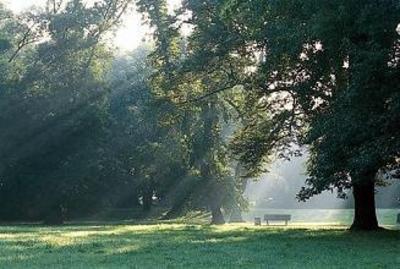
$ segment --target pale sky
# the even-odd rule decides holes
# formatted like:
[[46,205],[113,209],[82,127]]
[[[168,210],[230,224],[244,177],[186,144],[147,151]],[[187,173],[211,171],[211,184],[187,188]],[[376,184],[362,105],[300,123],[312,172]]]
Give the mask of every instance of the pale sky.
[[[141,15],[134,11],[130,11],[123,17],[123,22],[120,28],[116,33],[116,35],[113,39],[113,43],[119,48],[123,51],[135,49],[137,47],[142,43],[142,41],[150,31],[147,26],[142,25],[141,19]],[[6,4],[6,6],[15,12],[20,12],[25,10],[29,8],[34,5],[41,6],[45,4],[47,0],[0,0],[2,2]],[[182,0],[168,0],[170,8],[174,8],[178,7]]]

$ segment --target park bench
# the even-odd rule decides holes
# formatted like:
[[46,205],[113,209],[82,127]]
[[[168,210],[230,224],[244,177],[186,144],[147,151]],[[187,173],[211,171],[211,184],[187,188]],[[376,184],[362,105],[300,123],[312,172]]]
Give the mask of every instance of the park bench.
[[287,224],[288,226],[288,221],[292,220],[291,219],[291,215],[283,214],[265,214],[264,217],[264,222],[265,220],[268,226],[269,224],[269,222],[272,221],[284,221],[286,226]]
[[261,226],[261,218],[259,217],[255,217],[255,224],[254,222],[255,226]]

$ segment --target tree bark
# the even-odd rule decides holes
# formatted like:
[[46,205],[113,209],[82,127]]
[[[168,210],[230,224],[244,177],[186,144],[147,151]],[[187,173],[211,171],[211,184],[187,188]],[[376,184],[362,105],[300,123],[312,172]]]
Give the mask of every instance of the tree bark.
[[218,225],[226,224],[225,223],[224,217],[223,215],[220,208],[221,207],[215,207],[211,208],[212,217],[211,224]]
[[146,212],[150,211],[152,204],[153,193],[152,189],[148,188],[145,188],[145,189],[142,196],[142,208],[144,212]]
[[[375,201],[375,184],[374,180],[369,179],[367,180],[362,180],[353,184],[353,191],[355,211],[353,223],[350,229],[353,230],[378,230],[379,228],[376,214]],[[374,177],[375,175],[371,176]]]

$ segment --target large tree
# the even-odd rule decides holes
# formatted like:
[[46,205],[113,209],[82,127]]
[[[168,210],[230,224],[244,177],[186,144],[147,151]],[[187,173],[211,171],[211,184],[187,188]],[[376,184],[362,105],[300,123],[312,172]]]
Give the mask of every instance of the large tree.
[[[290,129],[301,131],[297,137],[301,143],[307,145],[311,153],[308,168],[310,176],[307,181],[307,187],[300,192],[299,198],[303,200],[324,190],[336,188],[341,192],[352,186],[355,203],[355,214],[352,229],[374,229],[378,227],[375,211],[374,196],[377,172],[395,166],[399,155],[398,125],[400,114],[398,109],[399,95],[399,73],[397,53],[399,36],[395,29],[400,21],[399,5],[398,1],[362,1],[337,1],[333,3],[317,1],[283,1],[266,4],[258,3],[265,7],[264,29],[251,33],[256,43],[263,51],[264,60],[259,67],[259,74],[269,78],[273,86],[269,86],[269,92],[285,92],[291,97],[285,105],[293,111],[293,116],[287,116],[291,124]],[[253,6],[230,2],[229,11],[234,7],[247,13],[246,9]],[[247,146],[254,142],[252,135]],[[296,121],[302,123],[298,127]]]
[[[170,104],[172,110],[167,115],[174,120],[169,123],[179,127],[184,145],[187,149],[187,178],[182,187],[182,194],[178,196],[175,204],[170,213],[181,210],[181,206],[189,204],[206,206],[212,213],[212,223],[216,224],[225,223],[221,209],[231,208],[233,203],[239,204],[235,194],[240,194],[240,186],[234,182],[241,179],[232,176],[232,170],[227,156],[225,131],[228,127],[225,121],[229,119],[224,100],[216,96],[205,99],[202,95],[210,91],[220,91],[224,88],[229,88],[234,86],[230,79],[225,79],[225,75],[232,72],[234,57],[227,58],[226,64],[211,70],[191,69],[200,66],[206,55],[199,55],[196,59],[187,57],[192,50],[200,51],[200,47],[180,36],[179,21],[180,11],[176,11],[176,16],[167,13],[167,1],[138,1],[139,10],[143,12],[148,19],[148,23],[153,27],[154,31],[155,50],[151,56],[155,73],[152,77],[152,88],[154,93],[164,100],[164,104]],[[201,30],[195,32],[201,34],[210,32]],[[219,31],[214,31],[212,35],[217,35]],[[201,26],[207,28],[207,23]]]

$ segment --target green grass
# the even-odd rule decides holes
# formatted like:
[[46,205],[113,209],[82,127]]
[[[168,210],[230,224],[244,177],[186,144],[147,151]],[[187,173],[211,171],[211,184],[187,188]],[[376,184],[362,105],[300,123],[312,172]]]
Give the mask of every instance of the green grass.
[[352,233],[339,226],[314,226],[310,224],[299,226],[256,227],[250,224],[215,226],[175,224],[155,224],[151,225],[107,225],[50,227],[34,226],[0,226],[0,268],[283,268],[400,268],[400,231],[391,230],[376,232],[362,232]]

